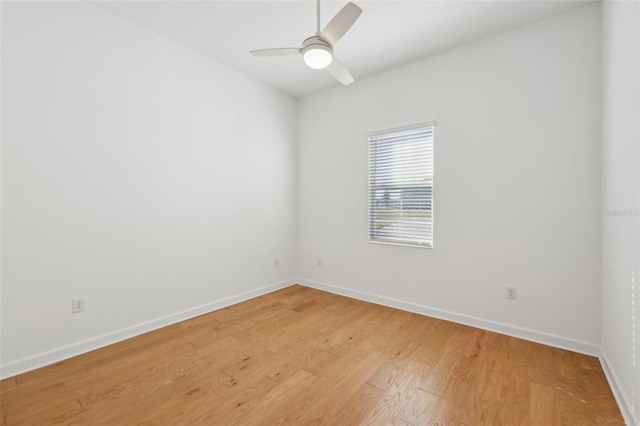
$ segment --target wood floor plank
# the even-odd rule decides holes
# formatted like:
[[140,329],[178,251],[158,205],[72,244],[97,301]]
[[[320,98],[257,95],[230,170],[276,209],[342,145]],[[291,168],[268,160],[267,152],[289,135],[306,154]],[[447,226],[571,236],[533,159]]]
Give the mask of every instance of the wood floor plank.
[[343,408],[333,411],[323,418],[321,424],[324,425],[359,425],[377,403],[384,393],[384,391],[366,382],[349,400],[345,401]]
[[343,298],[339,298],[315,312],[306,315],[293,327],[284,328],[279,334],[275,336],[266,344],[269,349],[277,353],[284,351],[290,348],[298,348],[302,345],[307,347],[311,346],[314,349],[332,332],[336,330],[340,325],[350,322],[351,319],[359,315],[366,307],[364,303],[356,304],[351,299]]
[[356,393],[380,367],[388,358],[385,354],[375,351],[371,351],[352,369],[336,383],[334,389],[340,393],[341,399],[336,399],[332,393],[326,393],[318,396],[315,401],[304,414],[301,418],[301,424],[322,424],[327,419],[335,418],[343,410],[349,407],[348,402]]
[[442,426],[525,425],[538,426],[573,425],[623,425],[622,418],[598,359],[502,335],[296,285],[151,332],[36,370],[1,381],[0,426],[33,425],[103,425],[126,424],[157,425],[175,424],[204,425],[355,425]]
[[481,330],[475,330],[472,334],[462,350],[460,357],[453,370],[452,374],[455,379],[469,384],[475,372],[480,369],[484,359],[487,355],[486,341],[488,336],[488,332]]
[[229,425],[237,425],[242,424],[240,419],[252,412],[266,394],[280,384],[265,375],[257,379],[253,382],[238,388],[237,392],[221,406],[212,408],[207,407],[202,411],[194,424]]
[[529,416],[532,424],[536,425],[561,426],[562,424],[558,403],[558,398],[559,396],[556,388],[551,387],[536,383],[531,383],[531,395]]
[[423,338],[420,342],[420,344],[411,358],[429,365],[434,364],[437,360],[441,351],[444,349],[446,342],[451,335],[451,331],[447,327],[447,322],[445,321],[435,319],[429,322],[431,324],[429,327],[425,327]]
[[385,362],[369,379],[367,383],[380,389],[383,391],[387,391],[391,386],[394,382],[399,373],[401,372],[402,368],[392,364],[389,362]]
[[415,394],[419,389],[418,387],[421,382],[421,377],[408,370],[402,370],[395,378],[393,382],[389,388],[364,418],[360,425],[382,424],[381,425],[393,424],[398,421],[400,414],[404,412],[406,408],[412,400]]
[[425,321],[425,317],[411,313],[407,313],[406,320],[397,327],[389,330],[390,334],[387,338],[385,343],[379,350],[389,355],[389,362],[400,367],[405,367],[412,358],[415,352],[417,352],[426,335],[430,334],[428,321]]
[[412,425],[426,425],[431,418],[435,415],[435,411],[439,400],[439,397],[431,393],[418,388],[409,402],[398,415],[399,418]]
[[[13,392],[4,394],[0,402],[2,406],[1,411],[7,424],[11,425],[20,424],[28,424],[33,416],[41,424],[48,422],[52,424],[57,424],[72,417],[81,411],[82,408],[77,400],[71,396],[65,393],[64,386],[61,382],[57,384],[36,390],[33,386],[19,387]],[[46,421],[41,420],[43,417]]]
[[232,336],[237,333],[240,333],[248,329],[256,326],[256,321],[246,319],[244,320],[226,322],[218,322],[209,325],[211,331],[207,333],[200,333],[191,336],[190,343],[199,348],[206,348],[212,345],[219,345],[221,341],[230,338],[232,338],[238,341],[238,339]]
[[240,423],[245,424],[269,424],[271,418],[278,417],[282,413],[287,411],[287,405],[291,397],[295,395],[315,381],[318,378],[305,370],[299,370],[287,380],[277,385],[263,396],[249,413],[248,411],[245,416],[239,418]]
[[441,422],[445,422],[455,420],[456,423],[469,424],[473,424],[477,407],[477,400],[476,387],[467,383],[452,378],[440,399],[438,413]]
[[433,364],[429,380],[423,388],[426,391],[438,396],[442,395],[457,366],[462,355],[462,351],[469,338],[468,335],[452,334],[445,344],[445,348],[440,352],[435,364]]
[[411,373],[417,377],[418,381],[416,387],[425,390],[427,387],[428,383],[431,379],[433,367],[427,364],[415,360],[411,360],[403,370],[404,371]]
[[17,383],[15,377],[0,381],[0,393],[2,394],[16,389],[17,387]]

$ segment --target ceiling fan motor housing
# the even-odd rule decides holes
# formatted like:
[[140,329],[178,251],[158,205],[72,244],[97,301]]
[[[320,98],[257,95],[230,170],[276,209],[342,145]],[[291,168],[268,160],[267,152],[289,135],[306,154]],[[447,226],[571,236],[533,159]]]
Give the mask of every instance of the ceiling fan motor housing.
[[327,67],[332,62],[333,56],[333,52],[331,46],[327,43],[323,41],[317,36],[312,36],[303,41],[302,48],[302,53],[305,63],[309,66],[316,69],[322,69]]

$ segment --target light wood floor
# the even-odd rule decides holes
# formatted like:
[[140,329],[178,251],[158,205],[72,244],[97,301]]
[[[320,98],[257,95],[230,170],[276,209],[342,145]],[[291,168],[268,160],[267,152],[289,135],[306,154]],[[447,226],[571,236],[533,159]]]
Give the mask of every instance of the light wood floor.
[[295,286],[189,320],[47,367],[2,381],[1,425],[234,425],[319,424],[342,425],[541,425],[623,425],[623,421],[597,359],[469,327],[350,299],[300,286]]

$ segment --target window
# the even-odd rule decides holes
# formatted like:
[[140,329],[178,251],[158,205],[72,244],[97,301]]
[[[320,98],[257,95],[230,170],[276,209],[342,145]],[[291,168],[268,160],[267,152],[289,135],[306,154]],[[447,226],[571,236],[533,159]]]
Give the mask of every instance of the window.
[[389,130],[369,135],[369,242],[396,244],[425,247],[433,247],[433,216],[432,212],[433,190],[433,155],[434,123],[428,123],[408,128]]

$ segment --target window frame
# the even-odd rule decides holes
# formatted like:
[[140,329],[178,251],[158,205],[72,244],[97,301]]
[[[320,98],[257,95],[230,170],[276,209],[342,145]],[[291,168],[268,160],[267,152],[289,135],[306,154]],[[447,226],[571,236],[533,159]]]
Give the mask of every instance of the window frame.
[[[367,135],[368,147],[368,193],[367,197],[368,201],[367,206],[368,215],[367,220],[367,226],[368,242],[374,244],[379,244],[423,248],[429,249],[434,247],[434,198],[435,176],[435,141],[436,121],[429,121],[406,126],[387,129],[371,132]],[[429,199],[425,199],[430,206],[430,213],[430,220],[427,222],[430,227],[430,231],[425,231],[425,242],[420,242],[412,241],[406,238],[400,237],[396,238],[392,236],[387,239],[376,236],[374,231],[375,223],[373,207],[376,201],[372,199],[373,190],[372,189],[372,167],[373,163],[372,156],[372,146],[375,142],[375,138],[382,136],[392,137],[393,134],[399,134],[406,133],[406,135],[399,135],[399,137],[411,135],[412,130],[414,134],[421,133],[430,133],[431,137],[428,140],[430,150],[425,154],[426,170],[431,169],[430,182]],[[402,192],[402,187],[406,185],[395,185],[400,187],[399,191]],[[429,160],[430,155],[430,164],[428,164]]]

